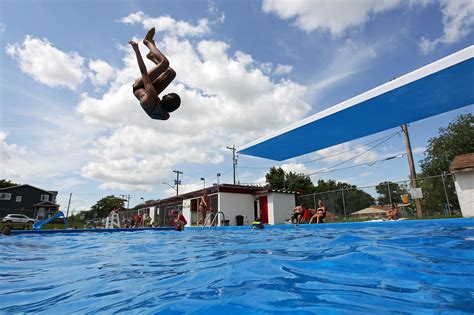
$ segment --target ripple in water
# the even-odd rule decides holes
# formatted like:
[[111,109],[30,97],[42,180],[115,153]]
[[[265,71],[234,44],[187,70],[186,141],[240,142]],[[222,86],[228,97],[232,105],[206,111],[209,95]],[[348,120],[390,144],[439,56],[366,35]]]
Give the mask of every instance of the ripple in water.
[[181,233],[170,231],[147,231],[118,233],[22,235],[0,238],[0,256],[2,263],[0,270],[0,313],[33,313],[42,312],[65,313],[162,313],[234,313],[243,312],[264,313],[293,313],[336,312],[365,314],[369,312],[426,313],[450,311],[460,313],[474,313],[474,220],[467,219],[433,221],[408,221],[391,224],[378,223],[366,224],[333,224],[251,230],[187,230]]

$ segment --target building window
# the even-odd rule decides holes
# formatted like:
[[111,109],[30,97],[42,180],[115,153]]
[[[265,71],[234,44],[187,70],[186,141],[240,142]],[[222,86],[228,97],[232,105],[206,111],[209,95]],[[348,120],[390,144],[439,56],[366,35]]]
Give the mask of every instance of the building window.
[[0,200],[10,200],[11,198],[11,193],[0,193]]
[[16,198],[16,202],[21,202],[22,200],[22,196],[17,196]]
[[41,201],[49,201],[49,195],[45,194],[41,195]]

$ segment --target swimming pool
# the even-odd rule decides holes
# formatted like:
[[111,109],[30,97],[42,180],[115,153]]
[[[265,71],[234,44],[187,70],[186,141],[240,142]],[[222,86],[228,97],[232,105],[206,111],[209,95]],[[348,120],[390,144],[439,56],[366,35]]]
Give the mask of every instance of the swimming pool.
[[383,312],[412,313],[449,311],[459,313],[473,313],[474,306],[474,219],[451,219],[446,220],[358,223],[270,227],[264,230],[236,229],[169,231],[140,231],[136,232],[20,235],[0,237],[0,313],[46,312],[51,313],[178,313],[261,313],[356,313]]

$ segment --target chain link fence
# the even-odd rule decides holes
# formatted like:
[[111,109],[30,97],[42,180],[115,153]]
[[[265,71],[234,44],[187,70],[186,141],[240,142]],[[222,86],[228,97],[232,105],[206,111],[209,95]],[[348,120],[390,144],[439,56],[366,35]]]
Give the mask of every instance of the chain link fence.
[[397,206],[400,215],[405,218],[412,218],[417,217],[417,211],[415,202],[415,198],[420,199],[423,217],[429,217],[459,215],[461,214],[458,200],[455,189],[453,177],[450,173],[443,173],[439,175],[416,179],[418,189],[413,189],[412,184],[410,180],[400,181],[395,182],[387,181],[375,185],[365,186],[352,186],[342,187],[339,189],[303,195],[297,197],[297,204],[302,204],[307,208],[316,209],[319,199],[323,202],[328,212],[333,219],[339,221],[345,221],[367,219],[378,219],[386,217],[386,212],[391,205]]

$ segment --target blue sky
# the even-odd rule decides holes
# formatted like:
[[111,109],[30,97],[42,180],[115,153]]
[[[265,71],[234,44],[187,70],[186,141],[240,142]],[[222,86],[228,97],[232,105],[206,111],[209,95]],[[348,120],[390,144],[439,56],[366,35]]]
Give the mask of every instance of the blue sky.
[[[71,209],[84,210],[106,195],[131,194],[130,206],[144,199],[157,199],[172,195],[174,191],[162,182],[173,183],[176,168],[183,171],[181,192],[202,188],[202,176],[208,185],[217,180],[216,174],[221,173],[221,182],[232,182],[231,152],[226,146],[239,146],[384,83],[473,44],[474,6],[473,1],[377,1],[373,0],[347,1],[306,0],[302,1],[21,1],[5,0],[0,3],[1,70],[0,87],[1,106],[0,135],[1,160],[0,177],[52,190],[58,190],[61,207],[65,210],[69,193],[73,194]],[[156,43],[168,57],[178,76],[166,92],[177,92],[182,97],[182,106],[166,122],[150,120],[131,93],[131,84],[139,74],[133,52],[126,42],[133,38],[140,40],[151,26],[157,27]],[[268,167],[282,165],[286,169],[308,174],[341,162],[369,148],[360,145],[399,131],[393,129],[281,163],[239,155],[237,174],[241,183],[261,183]],[[311,177],[315,183],[319,178],[346,181],[358,185],[370,185],[385,180],[406,180],[408,173],[406,157],[368,167],[362,167]],[[416,161],[422,159],[427,140],[459,114],[473,111],[473,105],[465,108],[411,124],[411,135]],[[405,143],[399,134],[378,147],[341,167],[370,162],[405,151]],[[351,151],[313,163],[301,163],[347,150]],[[147,53],[146,47],[140,45],[142,55]]]

